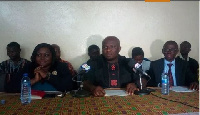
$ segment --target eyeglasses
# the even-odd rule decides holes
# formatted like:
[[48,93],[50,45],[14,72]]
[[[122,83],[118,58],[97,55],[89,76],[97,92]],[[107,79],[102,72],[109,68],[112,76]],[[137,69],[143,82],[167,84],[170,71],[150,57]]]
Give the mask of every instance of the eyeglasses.
[[177,49],[163,49],[163,52],[173,52],[177,51]]

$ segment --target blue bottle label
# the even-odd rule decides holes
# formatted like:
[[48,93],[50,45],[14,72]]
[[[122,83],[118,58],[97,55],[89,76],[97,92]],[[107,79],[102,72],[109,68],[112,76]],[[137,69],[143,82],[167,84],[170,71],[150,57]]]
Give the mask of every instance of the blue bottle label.
[[162,79],[162,83],[168,84],[167,83],[167,79]]

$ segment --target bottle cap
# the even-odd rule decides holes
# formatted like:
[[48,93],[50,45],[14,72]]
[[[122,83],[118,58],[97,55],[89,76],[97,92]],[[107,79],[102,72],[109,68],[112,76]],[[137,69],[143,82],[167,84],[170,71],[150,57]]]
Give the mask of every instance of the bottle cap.
[[28,73],[24,73],[23,76],[28,76]]
[[5,100],[1,100],[1,104],[5,104]]

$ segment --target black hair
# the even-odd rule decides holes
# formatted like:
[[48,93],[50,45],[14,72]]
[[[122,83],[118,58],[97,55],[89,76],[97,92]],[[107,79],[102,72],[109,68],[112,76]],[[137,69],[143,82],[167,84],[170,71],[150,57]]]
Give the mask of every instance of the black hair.
[[88,53],[89,53],[93,50],[100,50],[100,49],[97,45],[93,44],[94,45],[90,45],[88,48]]
[[59,51],[60,53],[60,46],[59,46],[56,44],[51,44],[51,45],[54,49],[56,47]]
[[136,56],[142,55],[144,58],[144,53],[142,49],[143,48],[137,47],[136,47],[132,49],[132,58],[134,58]]
[[31,59],[31,60],[34,65],[34,67],[37,67],[36,59],[37,53],[38,52],[40,48],[48,48],[50,51],[52,55],[52,59],[51,70],[52,68],[56,63],[57,59],[56,61],[56,54],[54,49],[50,44],[44,43],[40,43],[42,44],[38,44],[35,48],[32,54]]
[[171,44],[175,45],[175,46],[178,50],[178,44],[174,41],[168,41],[163,45],[163,49],[167,46],[165,45]]
[[187,41],[183,41],[180,45],[180,46],[184,44],[188,44],[191,49],[191,44]]
[[10,47],[14,47],[20,49],[20,45],[16,42],[11,42],[6,46],[10,48]]

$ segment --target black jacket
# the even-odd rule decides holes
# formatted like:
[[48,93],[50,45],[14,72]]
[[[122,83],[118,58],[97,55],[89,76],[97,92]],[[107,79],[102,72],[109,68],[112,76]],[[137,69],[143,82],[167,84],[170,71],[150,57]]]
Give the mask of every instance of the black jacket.
[[[96,86],[100,86],[104,88],[109,88],[109,79],[108,68],[108,64],[106,60],[103,55],[101,55],[95,60],[89,60],[87,63],[91,68],[88,73],[85,74],[84,77],[85,80],[89,80],[91,82]],[[131,69],[128,65],[129,60],[131,60],[123,56],[118,56],[119,72],[119,87],[121,88],[125,88],[128,83],[136,82],[135,81],[135,77],[132,73]]]
[[[177,86],[189,86],[190,84],[191,83],[195,81],[195,76],[190,70],[187,64],[187,63],[179,58],[175,58],[175,74],[176,78]],[[164,67],[164,58],[161,58],[161,59],[154,61],[151,62],[150,67],[148,74],[151,76],[151,80],[148,82],[148,86],[152,86],[154,87],[158,86],[159,82],[161,85],[161,74],[163,73]]]
[[[186,63],[188,63],[188,65],[192,73],[195,74],[196,78],[197,79],[198,79],[198,70],[199,66],[198,62],[194,59],[189,57],[189,61],[187,61],[185,60]],[[177,58],[180,58],[181,59],[179,55]],[[198,82],[199,81],[197,81],[197,82]]]
[[[57,89],[59,91],[68,91],[72,90],[73,86],[72,81],[72,77],[68,68],[68,65],[66,63],[58,62],[53,66],[52,72],[51,70],[50,74],[51,72],[50,77],[47,81],[47,79],[45,79],[41,82],[47,82]],[[15,77],[19,78],[15,80],[15,84],[11,87],[8,88],[13,91],[8,91],[11,92],[20,92],[21,88],[21,80],[23,76],[24,73],[28,73],[28,75],[30,79],[34,78],[34,72],[33,74],[34,68],[32,63],[30,63],[26,65],[23,70],[13,76],[17,76]]]

